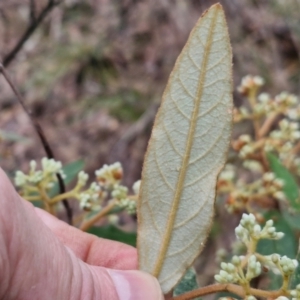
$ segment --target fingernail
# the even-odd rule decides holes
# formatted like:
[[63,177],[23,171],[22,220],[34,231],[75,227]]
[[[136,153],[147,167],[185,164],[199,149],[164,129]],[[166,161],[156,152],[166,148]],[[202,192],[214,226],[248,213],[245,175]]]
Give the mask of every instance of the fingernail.
[[163,300],[164,298],[160,287],[158,282],[155,278],[148,274],[140,271],[121,271],[109,269],[108,271],[112,279],[114,284],[120,300]]

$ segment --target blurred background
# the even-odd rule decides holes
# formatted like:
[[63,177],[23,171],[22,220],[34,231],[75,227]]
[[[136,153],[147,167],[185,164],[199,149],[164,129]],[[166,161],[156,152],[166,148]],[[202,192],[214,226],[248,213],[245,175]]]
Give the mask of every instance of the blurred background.
[[[140,177],[142,163],[155,113],[172,67],[186,40],[191,29],[203,11],[217,1],[201,0],[84,0],[66,0],[48,10],[45,18],[8,64],[8,70],[24,96],[27,105],[43,127],[57,158],[65,163],[84,158],[86,172],[91,173],[104,164],[120,161],[125,169],[125,184],[130,185]],[[234,82],[236,87],[246,74],[260,75],[266,79],[266,91],[276,94],[283,90],[299,94],[300,86],[299,60],[300,42],[300,1],[292,0],[254,1],[223,0],[222,4],[226,12],[234,55]],[[18,169],[26,170],[30,159],[39,159],[45,154],[28,118],[24,113],[5,81],[0,76],[0,127],[7,137],[0,145],[2,167],[10,173]],[[5,61],[25,32],[52,0],[11,0],[0,2],[0,57]],[[241,100],[235,92],[235,104],[239,105]],[[15,135],[22,137],[21,141],[15,142]]]
[[[85,161],[85,170],[91,175],[105,163],[121,162],[125,172],[124,184],[128,186],[140,178],[142,164],[155,114],[170,72],[178,55],[186,41],[190,31],[201,14],[217,0],[65,0],[58,3],[53,0],[11,0],[0,2],[0,57],[25,99],[28,107],[41,125],[57,158],[65,164],[81,159]],[[266,81],[264,90],[274,95],[286,90],[299,96],[300,88],[300,0],[221,0],[227,17],[233,50],[234,87],[238,86],[243,76],[249,74],[262,76]],[[18,169],[27,171],[29,160],[42,158],[46,154],[29,120],[5,81],[0,76],[0,165],[7,173],[12,174]],[[209,272],[210,266],[208,256],[211,248],[207,247],[206,261],[200,262],[202,272]],[[234,92],[235,105],[240,106],[243,100],[239,94]],[[207,274],[207,281],[211,280],[211,274]]]

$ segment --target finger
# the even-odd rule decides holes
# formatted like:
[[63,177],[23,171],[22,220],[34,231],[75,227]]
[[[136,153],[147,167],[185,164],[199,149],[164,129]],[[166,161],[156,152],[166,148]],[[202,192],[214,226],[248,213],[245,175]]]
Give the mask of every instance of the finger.
[[[8,199],[8,201],[1,202],[0,219],[0,226],[9,226],[1,231],[7,234],[2,238],[6,238],[5,244],[9,245],[14,240],[19,238],[19,234],[12,234],[10,233],[13,228],[12,224],[20,224],[15,226],[19,228],[23,227],[24,220],[27,225],[37,231],[44,230],[38,225],[41,219],[47,225],[59,240],[72,250],[78,257],[89,264],[119,269],[137,269],[137,254],[136,249],[130,246],[120,243],[98,238],[92,235],[88,234],[68,225],[40,209],[35,209],[35,216],[30,213],[33,209],[32,204],[27,201],[20,198],[6,175],[0,167],[0,195],[1,199]],[[28,239],[28,235],[23,235],[20,239]],[[38,220],[34,217],[38,215]]]
[[[0,170],[1,207],[0,214],[1,219],[0,226],[1,230],[0,237],[7,236],[11,239],[1,248],[5,250],[7,261],[0,264],[0,299],[41,299],[46,295],[46,299],[98,299],[123,300],[127,299],[138,300],[159,300],[163,299],[159,285],[156,279],[152,276],[139,271],[121,271],[90,265],[83,262],[69,248],[64,246],[46,226],[42,219],[57,231],[66,231],[65,239],[68,234],[74,237],[70,240],[81,239],[88,244],[87,248],[92,250],[95,246],[96,257],[99,257],[98,250],[100,246],[102,256],[117,249],[121,252],[132,251],[134,248],[118,243],[100,240],[95,237],[88,235],[57,220],[48,214],[40,211],[38,213],[42,218],[38,217],[36,212],[31,205],[20,198],[3,172]],[[88,250],[86,254],[88,259],[92,251]],[[78,251],[85,253],[79,246]],[[26,276],[28,270],[30,270],[30,276]],[[134,251],[135,261],[136,265],[136,252]],[[109,261],[114,261],[112,256]],[[10,271],[4,273],[4,269]],[[105,244],[101,250],[103,243]]]
[[[47,227],[36,214],[32,205],[21,199],[12,186],[4,172],[0,168],[0,240],[1,244],[0,251],[0,299],[20,299],[24,300],[47,299],[68,299],[71,287],[74,294],[79,294],[81,289],[80,280],[81,269],[79,265],[84,263],[76,258],[74,254],[63,245]],[[69,287],[72,282],[75,282],[74,286]],[[71,260],[72,254],[75,259]],[[79,299],[75,297],[71,299]]]
[[137,252],[135,248],[115,241],[106,240],[84,232],[61,221],[49,214],[43,210],[36,208],[36,213],[41,219],[59,239],[62,243],[73,251],[77,257],[81,259],[88,264],[106,267],[116,269],[130,270],[137,269]]
[[164,298],[160,287],[157,279],[146,273],[139,271],[122,271],[109,269],[105,269],[100,267],[93,267],[92,271],[94,275],[94,280],[98,281],[98,285],[101,286],[101,293],[102,299],[114,299],[116,298],[112,295],[112,291],[115,291],[117,295],[119,300],[163,300]]

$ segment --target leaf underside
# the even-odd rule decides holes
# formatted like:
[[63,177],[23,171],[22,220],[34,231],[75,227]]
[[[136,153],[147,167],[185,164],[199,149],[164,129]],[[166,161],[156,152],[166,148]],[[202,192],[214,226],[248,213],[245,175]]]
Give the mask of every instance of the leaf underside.
[[231,78],[232,56],[226,22],[221,4],[216,4],[203,14],[192,31],[186,45],[177,60],[163,95],[162,103],[157,115],[145,159],[138,208],[138,244],[139,268],[157,277],[164,293],[168,293],[177,283],[202,249],[211,226],[214,209],[216,179],[225,162],[231,134],[232,108],[232,83]]

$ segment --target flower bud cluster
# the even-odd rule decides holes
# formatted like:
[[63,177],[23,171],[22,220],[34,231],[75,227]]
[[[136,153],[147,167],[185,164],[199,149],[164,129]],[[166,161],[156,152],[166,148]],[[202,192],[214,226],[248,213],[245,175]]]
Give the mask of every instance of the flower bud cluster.
[[124,199],[121,199],[119,203],[119,206],[127,211],[127,213],[132,215],[136,213],[136,201],[128,198]]
[[120,163],[118,162],[115,163],[111,165],[106,165],[106,164],[101,168],[100,169],[95,171],[95,174],[99,183],[99,184],[107,186],[112,186],[119,183],[122,180],[123,176],[123,169]]
[[266,172],[268,173],[263,174],[262,178],[264,193],[267,195],[269,195],[280,201],[285,201],[286,199],[284,192],[283,193],[282,189],[284,185],[284,181],[282,179],[276,178],[275,174],[271,172]]
[[257,89],[264,85],[265,82],[263,78],[259,76],[254,76],[248,75],[244,77],[243,76],[240,86],[237,88],[238,92],[239,92],[244,95],[248,95],[253,89]]
[[79,185],[81,187],[85,186],[89,178],[89,175],[83,171],[80,171],[78,174],[78,180],[77,185]]
[[80,203],[80,207],[85,210],[88,211],[96,211],[100,210],[101,206],[100,203],[106,198],[107,194],[96,182],[92,182],[89,188],[86,190],[80,193],[78,199]]
[[280,256],[280,255],[276,253],[263,257],[265,258],[264,263],[265,267],[272,269],[272,271],[276,274],[283,274],[281,275],[285,277],[287,276],[291,276],[295,271],[298,266],[298,261],[295,259],[291,259],[286,256]]
[[252,191],[249,185],[240,181],[238,181],[235,186],[234,188],[229,194],[227,198],[225,206],[227,210],[231,213],[236,212],[243,211],[248,202],[252,195]]
[[244,135],[240,135],[237,140],[236,140],[232,143],[233,149],[239,152],[239,156],[242,158],[246,158],[253,154],[255,151],[254,142],[251,136],[246,134],[242,134]]
[[291,259],[286,256],[282,256],[279,260],[278,264],[281,269],[281,270],[284,274],[285,275],[289,275],[293,274],[297,267],[298,267],[298,263],[296,259]]
[[299,112],[300,107],[298,105],[299,101],[297,96],[293,94],[288,94],[290,93],[283,91],[285,92],[282,92],[274,98],[274,104],[275,110],[279,111],[284,114],[289,118],[293,120],[298,119],[299,119],[300,115],[300,110]]
[[274,173],[269,172],[262,174],[262,177],[250,183],[248,183],[243,180],[239,180],[235,182],[231,181],[218,181],[219,193],[228,193],[226,204],[226,208],[231,212],[238,211],[243,211],[249,202],[254,199],[268,199],[272,198],[281,201],[286,201],[286,197],[283,191],[284,181],[278,178],[276,178]]
[[258,98],[258,101],[253,108],[253,114],[257,117],[261,117],[267,115],[272,110],[273,102],[269,94],[265,93],[261,93],[263,94],[258,95],[257,100]]
[[215,280],[221,283],[242,283],[246,280],[249,282],[254,278],[260,275],[262,270],[260,262],[258,262],[255,255],[251,255],[248,259],[247,264],[247,270],[245,275],[242,270],[242,262],[245,256],[233,256],[231,262],[232,263],[228,263],[222,262],[221,265],[221,269],[219,274],[215,275]]
[[283,92],[273,98],[272,100],[271,96],[269,94],[265,93],[260,94],[257,98],[259,102],[255,105],[254,110],[257,114],[262,114],[267,116],[269,113],[273,112],[277,112],[281,113],[285,115],[291,119],[297,119],[300,117],[299,110],[300,107],[297,106],[298,102],[298,98],[294,95],[286,92]]
[[[133,197],[128,195],[128,188],[120,184],[123,174],[123,170],[121,164],[118,162],[111,165],[104,165],[101,169],[94,171],[98,182],[93,182],[87,190],[81,191],[78,198],[80,203],[80,207],[84,209],[89,211],[91,210],[96,211],[100,209],[103,201],[108,198],[109,194],[115,200],[117,201],[117,205],[121,208],[126,210],[130,214],[134,214],[136,211],[136,201]],[[77,188],[80,188],[85,185],[88,179],[88,175],[82,171],[81,171],[78,176]],[[140,180],[134,184],[133,189],[135,194],[139,192]]]
[[232,259],[231,263],[227,263],[223,262],[221,264],[221,268],[220,273],[214,276],[215,280],[219,282],[220,283],[235,283],[240,281],[240,277],[238,271],[238,267],[240,267],[241,262],[241,258],[237,256],[234,256]]
[[226,189],[225,190],[233,184],[233,180],[235,179],[236,175],[235,167],[232,165],[231,164],[227,164],[224,168],[220,174],[218,178],[218,188],[220,192],[222,189]]
[[288,119],[284,119],[279,122],[279,130],[275,130],[271,132],[270,136],[272,139],[283,140],[294,142],[298,140],[299,140],[300,136],[299,124],[297,122],[286,120]]
[[242,218],[237,228],[236,226],[235,232],[238,239],[239,239],[247,245],[253,240],[257,241],[260,239],[276,239],[274,240],[281,239],[284,235],[284,233],[280,232],[276,232],[275,226],[274,228],[273,225],[273,221],[271,220],[267,221],[264,227],[262,229],[261,227],[256,221],[255,216],[252,214],[243,214]]
[[[283,92],[273,98],[267,93],[262,93],[257,96],[257,102],[252,107],[252,113],[247,108],[243,106],[238,109],[235,109],[234,115],[235,115],[234,119],[238,122],[244,119],[248,119],[259,118],[270,115],[270,113],[280,113],[286,116],[292,120],[296,120],[300,118],[300,107],[298,104],[298,99],[296,95],[290,94],[286,92]],[[241,85],[237,89],[242,95],[247,96],[252,95],[256,96],[258,90],[264,83],[264,79],[258,76],[254,76],[246,75],[242,80]]]
[[56,174],[59,173],[64,179],[65,175],[63,171],[61,162],[51,159],[45,157],[41,159],[41,164],[42,170],[36,170],[37,164],[33,159],[30,163],[30,170],[28,175],[21,171],[17,171],[14,179],[16,186],[26,189],[26,186],[31,185],[35,185],[39,184],[43,182],[45,189],[51,188],[57,180]]
[[261,268],[261,263],[257,261],[256,257],[255,255],[251,255],[248,260],[247,268],[246,279],[249,281],[256,277],[257,277],[261,274],[262,266]]
[[[124,209],[130,214],[135,214],[136,212],[136,200],[131,197],[128,196],[128,191],[127,187],[120,185],[115,185],[113,190],[112,192],[112,196],[113,198],[118,200],[118,206],[123,209]],[[137,189],[138,187],[138,183],[135,187]]]
[[[258,93],[264,82],[260,77],[246,76],[238,88],[239,92],[248,98],[248,105],[240,107],[234,110],[234,122],[248,120],[253,123],[253,135],[242,134],[232,142],[232,147],[237,153],[242,166],[249,171],[240,170],[238,166],[234,166],[234,172],[227,172],[226,167],[219,177],[217,186],[219,193],[227,195],[227,209],[232,212],[256,209],[257,205],[272,206],[272,201],[284,201],[288,203],[283,189],[285,182],[269,171],[271,167],[268,163],[266,152],[276,152],[282,164],[290,170],[300,176],[300,160],[297,156],[300,137],[300,104],[297,96],[284,92],[274,97],[266,93]],[[288,280],[298,266],[298,261],[276,254],[265,256],[254,253],[259,239],[280,239],[285,235],[281,232],[276,232],[273,221],[269,220],[261,227],[253,214],[243,214],[240,224],[235,231],[237,238],[243,242],[248,249],[247,259],[235,256],[229,264],[222,263],[220,273],[214,278],[221,283],[229,283],[236,282],[246,288],[249,282],[261,273],[263,265],[266,270],[270,267],[274,272],[283,276],[283,287],[286,286]],[[290,293],[294,300],[300,300],[300,284]],[[254,300],[253,296],[247,295],[245,299]],[[281,296],[277,300],[287,300],[287,297]],[[285,117],[278,124],[278,118]],[[259,213],[255,213],[257,217],[259,220]],[[261,214],[260,222],[264,220]],[[277,128],[273,129],[277,123]],[[234,161],[235,157],[230,160]],[[242,259],[243,263],[239,264]],[[245,252],[237,252],[240,254]]]
[[112,197],[119,200],[126,199],[128,196],[128,188],[124,186],[120,185],[114,185],[113,189],[111,193]]
[[249,159],[245,159],[243,162],[243,166],[244,168],[256,173],[262,173],[263,171],[263,167],[261,163],[262,162],[256,161],[258,160]]
[[[271,203],[270,200],[283,201],[287,200],[282,188],[282,182],[276,178],[267,183],[263,178],[257,178],[257,174],[262,176],[268,166],[265,153],[272,152],[278,153],[279,159],[286,167],[300,176],[300,160],[297,156],[297,144],[300,139],[300,128],[299,124],[300,114],[300,105],[299,100],[295,95],[283,92],[273,98],[267,93],[258,94],[259,89],[264,83],[262,78],[254,76],[247,76],[243,78],[238,90],[249,99],[249,107],[242,106],[234,111],[235,121],[238,122],[245,119],[252,120],[255,133],[254,137],[247,134],[242,134],[232,142],[232,148],[236,151],[238,156],[241,160],[244,168],[254,173],[254,175],[244,172],[243,184],[238,185],[238,181],[234,182],[233,180],[219,181],[218,186],[220,193],[228,193],[227,204],[227,209],[231,212],[243,210],[247,209],[249,203],[258,204],[258,199],[265,199],[265,203]],[[278,129],[271,130],[275,123],[277,118],[283,115],[285,118],[278,123]],[[234,172],[239,173],[239,169],[237,167]],[[250,182],[249,178],[254,178],[255,180]]]
[[[134,196],[128,196],[128,189],[120,184],[123,174],[123,170],[121,164],[118,162],[111,165],[105,165],[100,169],[95,172],[97,178],[97,182],[92,182],[88,188],[85,187],[90,176],[82,170],[78,174],[76,186],[70,191],[68,192],[68,196],[78,200],[81,208],[87,211],[99,211],[104,201],[111,195],[116,201],[117,199],[119,207],[126,210],[131,214],[136,213],[136,202],[137,194],[139,193],[140,181],[136,182],[133,187]],[[32,191],[36,193],[41,193],[37,196],[33,196],[38,200],[45,200],[43,195],[49,191],[57,180],[56,174],[59,173],[65,179],[61,162],[57,161],[53,159],[43,158],[41,162],[42,170],[37,170],[37,165],[36,161],[31,161],[30,166],[30,170],[28,174],[18,171],[16,173],[15,180],[15,184],[22,188],[21,192],[24,197],[30,199]],[[57,195],[53,199],[54,204],[64,199],[61,195]],[[47,201],[52,201],[51,197],[46,194]],[[41,187],[44,191],[40,192]]]
[[292,300],[299,300],[300,298],[300,284],[298,284],[294,290],[290,291],[290,295],[292,296]]

